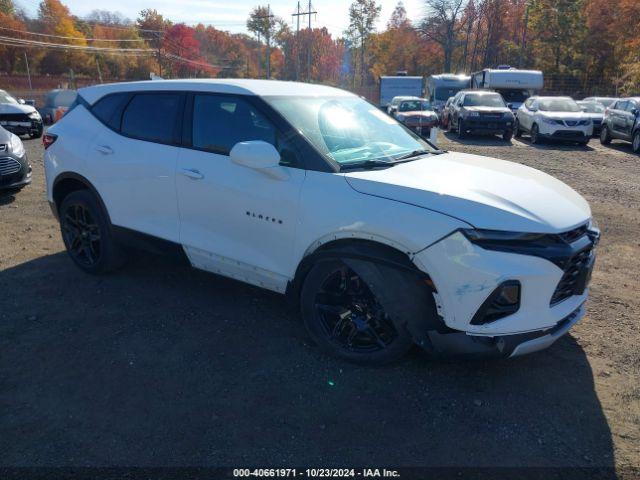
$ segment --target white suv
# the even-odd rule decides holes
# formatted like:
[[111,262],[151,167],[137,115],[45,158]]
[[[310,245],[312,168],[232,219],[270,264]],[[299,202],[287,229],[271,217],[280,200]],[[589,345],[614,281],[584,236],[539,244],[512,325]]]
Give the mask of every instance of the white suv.
[[309,333],[320,346],[344,359],[365,363],[383,363],[400,357],[415,343],[432,353],[514,356],[546,348],[566,332],[583,316],[598,235],[587,202],[568,186],[546,174],[524,166],[485,157],[440,151],[356,95],[325,86],[254,80],[148,81],[82,88],[75,107],[47,132],[45,160],[48,199],[60,221],[63,239],[72,260],[87,273],[103,273],[122,266],[127,244],[180,247],[193,266],[291,296],[298,304]]
[[562,141],[575,142],[582,145],[587,145],[593,133],[593,122],[589,114],[585,113],[575,101],[569,97],[538,97],[530,97],[517,111],[515,125],[515,136],[520,137],[523,132],[530,134],[531,142],[535,144],[545,139]]

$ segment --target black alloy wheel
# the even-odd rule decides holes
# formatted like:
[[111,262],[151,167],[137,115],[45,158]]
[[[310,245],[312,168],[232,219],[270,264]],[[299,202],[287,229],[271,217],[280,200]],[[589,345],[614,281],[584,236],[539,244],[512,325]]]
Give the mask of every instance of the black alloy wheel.
[[310,335],[322,348],[337,356],[356,363],[367,364],[381,364],[393,361],[404,355],[413,344],[411,337],[404,329],[398,329],[369,287],[355,272],[340,261],[322,263],[313,268],[305,281],[301,297],[304,320]]
[[65,245],[67,245],[69,253],[76,262],[87,267],[93,267],[99,262],[101,253],[101,239],[100,230],[90,211],[83,204],[73,204],[68,206],[64,212],[61,220],[61,224]]

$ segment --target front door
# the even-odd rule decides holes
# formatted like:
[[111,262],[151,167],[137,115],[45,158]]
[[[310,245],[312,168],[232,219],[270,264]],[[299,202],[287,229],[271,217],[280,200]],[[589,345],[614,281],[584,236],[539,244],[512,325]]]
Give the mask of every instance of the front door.
[[[192,147],[180,149],[176,180],[180,220],[180,240],[192,264],[196,267],[277,291],[283,292],[294,268],[291,255],[298,218],[299,200],[306,170],[294,166],[296,153],[283,139],[283,135],[249,98],[231,95],[194,93],[189,100],[192,124],[186,140]],[[228,153],[238,141],[262,140],[273,144],[281,152],[283,176],[277,178],[232,162]]]

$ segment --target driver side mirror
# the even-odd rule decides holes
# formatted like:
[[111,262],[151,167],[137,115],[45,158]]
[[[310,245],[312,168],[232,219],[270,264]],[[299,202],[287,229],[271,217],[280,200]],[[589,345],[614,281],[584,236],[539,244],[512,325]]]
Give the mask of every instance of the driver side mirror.
[[230,158],[233,163],[258,171],[272,178],[280,180],[284,180],[288,178],[287,171],[280,166],[281,156],[274,146],[266,142],[259,140],[254,141],[246,141],[237,143],[230,151]]
[[512,110],[513,108],[513,104],[511,103],[507,103],[507,108],[508,108]]
[[640,112],[637,108],[633,108],[631,111],[631,113],[632,115],[637,117],[638,115],[639,117]]
[[20,98],[19,97],[18,102],[19,104],[24,105],[26,103],[24,99]]

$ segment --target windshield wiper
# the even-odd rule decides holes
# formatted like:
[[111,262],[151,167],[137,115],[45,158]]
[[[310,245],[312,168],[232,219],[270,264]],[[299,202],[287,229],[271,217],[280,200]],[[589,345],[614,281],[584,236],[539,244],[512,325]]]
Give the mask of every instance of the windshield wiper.
[[365,160],[365,161],[349,163],[340,165],[340,170],[343,171],[355,169],[366,168],[364,169],[373,168],[388,168],[394,166],[395,162],[391,161],[371,160]]
[[433,153],[432,151],[422,149],[418,149],[406,154],[395,158],[395,162],[400,162],[406,160],[407,160],[420,156],[428,154]]

